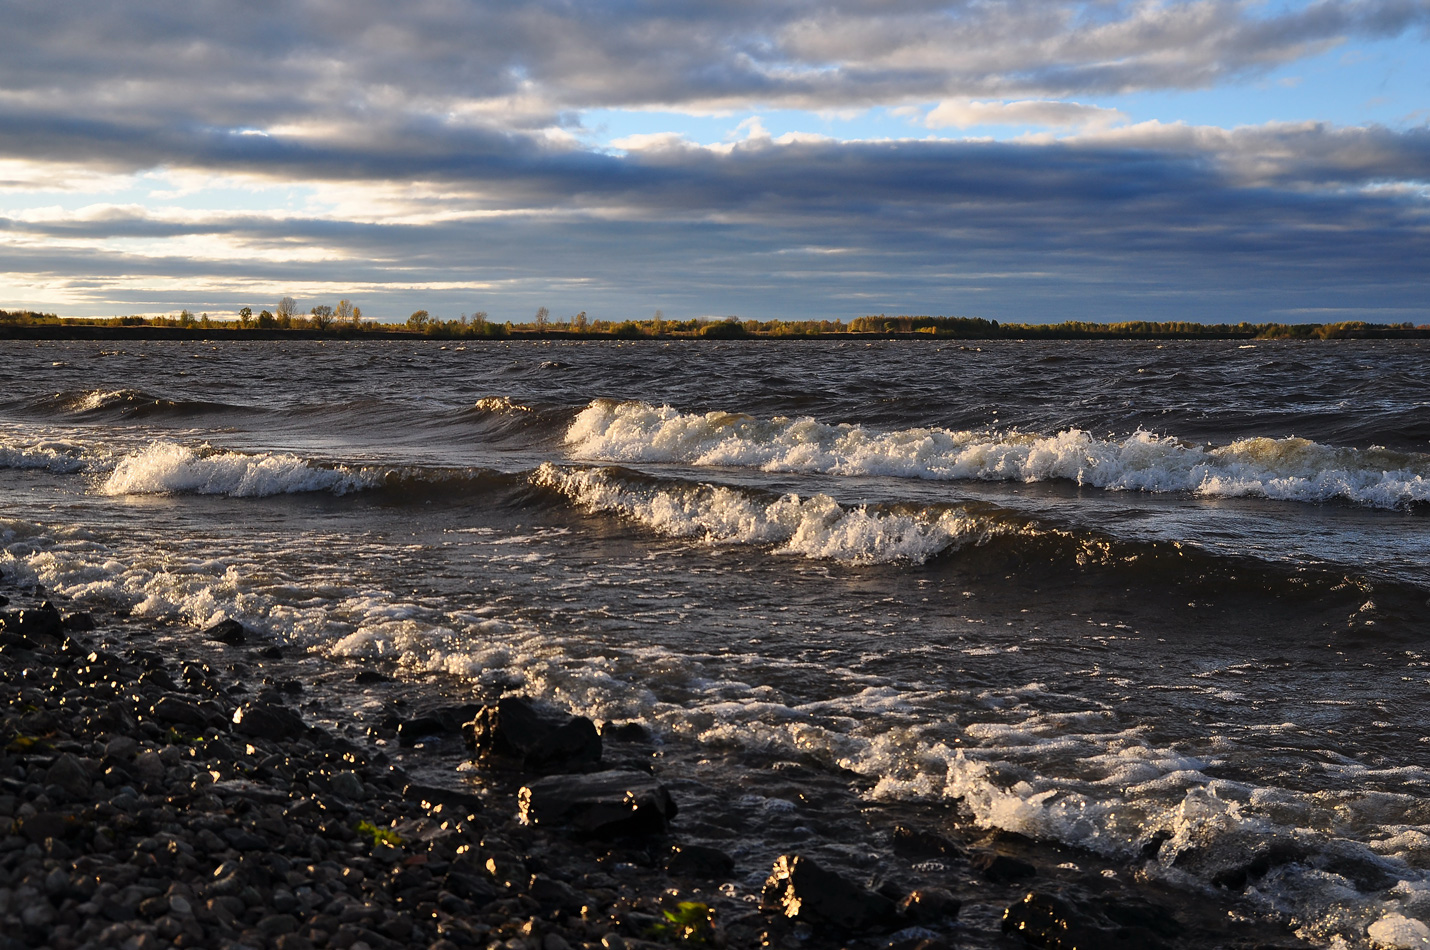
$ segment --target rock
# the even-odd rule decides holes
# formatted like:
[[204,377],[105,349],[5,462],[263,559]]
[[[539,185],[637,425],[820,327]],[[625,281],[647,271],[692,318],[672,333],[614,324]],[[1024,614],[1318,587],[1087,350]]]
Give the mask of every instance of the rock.
[[672,846],[670,854],[666,860],[665,868],[671,874],[708,880],[725,879],[733,874],[735,863],[732,857],[719,849],[697,845],[684,844]]
[[173,696],[163,696],[151,708],[152,717],[161,723],[177,727],[183,727],[195,732],[201,731],[208,725],[209,716],[195,704]]
[[91,614],[84,612],[74,612],[64,616],[63,625],[66,630],[76,632],[87,632],[92,631],[97,628]]
[[1030,945],[1048,950],[1080,950],[1084,948],[1105,948],[1109,950],[1159,950],[1165,946],[1153,933],[1142,927],[1102,928],[1088,912],[1076,908],[1070,903],[1052,895],[1030,892],[1020,901],[1006,909],[1002,924],[1003,932],[1017,936]]
[[63,620],[57,609],[47,600],[42,607],[0,612],[0,629],[33,640],[49,643],[56,643],[63,636],[64,630]]
[[848,931],[864,930],[893,920],[895,912],[894,904],[885,897],[868,891],[821,867],[810,859],[795,855],[784,855],[777,859],[762,891],[761,909],[801,922]]
[[332,791],[339,796],[354,802],[362,801],[368,797],[368,791],[359,776],[351,770],[341,770],[332,775],[330,783]]
[[48,811],[42,811],[20,820],[18,832],[31,842],[38,844],[50,838],[61,838],[69,829],[69,824],[60,813]]
[[89,794],[92,787],[92,779],[89,771],[83,762],[74,755],[66,753],[58,757],[45,776],[46,783],[58,786],[73,799],[78,799]]
[[950,892],[941,888],[917,888],[900,901],[897,908],[899,914],[909,920],[918,923],[932,923],[957,916],[961,908],[961,902]]
[[993,883],[1008,883],[1031,878],[1037,875],[1036,867],[1030,863],[1010,856],[993,852],[980,852],[970,859],[971,866],[980,871],[983,877]]
[[120,735],[113,738],[107,743],[105,749],[106,755],[116,759],[125,760],[131,758],[138,752],[139,746],[137,740],[129,736]]
[[279,740],[297,737],[307,731],[306,725],[297,713],[281,705],[253,701],[242,704],[233,714],[234,731],[249,737],[263,737]]
[[540,706],[522,697],[504,697],[495,705],[484,706],[463,729],[471,749],[481,758],[500,758],[514,760],[527,770],[548,773],[583,771],[599,766],[602,752],[601,739],[590,718],[574,717],[552,707]]
[[390,677],[378,672],[370,670],[360,670],[354,677],[354,682],[360,685],[369,685],[390,682]]
[[439,738],[447,731],[439,720],[432,717],[422,717],[402,722],[397,726],[397,734],[400,744],[405,747],[411,747],[422,741]]
[[637,722],[628,722],[620,723],[604,722],[600,729],[600,734],[603,740],[607,741],[626,742],[649,743],[652,738],[650,731],[642,724]]
[[935,857],[962,858],[966,857],[964,850],[947,838],[937,834],[912,828],[901,824],[895,826],[892,835],[893,847],[896,854],[909,858],[928,858]]
[[424,808],[430,810],[439,805],[465,811],[469,814],[477,813],[483,810],[484,806],[480,798],[472,793],[448,789],[422,784],[410,783],[403,788],[403,797],[408,800],[417,802]]
[[519,817],[525,823],[538,826],[566,825],[579,834],[603,837],[665,833],[678,808],[665,787],[647,773],[625,771],[607,771],[578,775],[552,776],[534,781],[522,787],[518,794]]
[[578,913],[589,902],[586,895],[565,883],[539,874],[533,874],[527,889],[527,896],[541,904],[544,909],[563,910],[569,913]]
[[202,630],[201,634],[205,639],[232,645],[237,645],[247,642],[249,631],[239,622],[232,619],[227,619]]
[[159,754],[153,751],[144,751],[137,755],[133,764],[133,773],[142,781],[150,785],[156,785],[161,784],[166,774],[167,769]]

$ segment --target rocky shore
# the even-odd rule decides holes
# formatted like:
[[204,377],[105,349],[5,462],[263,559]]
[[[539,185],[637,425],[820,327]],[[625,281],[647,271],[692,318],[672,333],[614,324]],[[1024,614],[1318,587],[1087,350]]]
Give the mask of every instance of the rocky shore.
[[[300,680],[284,678],[283,650],[228,622],[185,640],[163,639],[154,624],[66,610],[37,589],[8,588],[0,578],[0,688],[5,700],[0,735],[0,948],[163,947],[391,950],[398,947],[635,950],[653,946],[935,948],[957,946],[1118,948],[1300,946],[1276,926],[1244,922],[1232,928],[1222,907],[1173,910],[1085,855],[1052,868],[1030,843],[891,822],[883,832],[889,874],[829,866],[817,843],[784,852],[785,841],[809,840],[809,827],[743,828],[736,810],[717,820],[688,813],[706,805],[657,767],[650,734],[638,723],[597,723],[513,696],[413,710],[399,698],[384,718],[356,736],[318,723]],[[709,843],[761,834],[780,854]],[[402,686],[383,673],[360,669],[350,681]]]

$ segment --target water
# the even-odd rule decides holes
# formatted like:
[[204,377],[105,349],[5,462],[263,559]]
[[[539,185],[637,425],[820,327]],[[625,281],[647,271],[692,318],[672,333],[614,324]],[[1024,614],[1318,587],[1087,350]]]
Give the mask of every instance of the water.
[[[1425,347],[1418,342],[1236,343],[641,342],[631,343],[0,343],[0,570],[79,599],[194,629],[231,616],[309,651],[321,664],[396,663],[416,681],[462,695],[523,690],[599,718],[639,718],[655,727],[672,768],[735,791],[722,806],[758,831],[745,846],[749,869],[794,841],[876,874],[886,815],[1015,832],[1074,850],[1107,873],[1285,925],[1316,946],[1411,945],[1430,912],[1430,744],[1424,736],[1430,683],[1430,392],[1422,382]],[[1270,853],[1248,880],[1227,885],[1225,873]],[[353,688],[344,708],[360,717],[365,697]]]

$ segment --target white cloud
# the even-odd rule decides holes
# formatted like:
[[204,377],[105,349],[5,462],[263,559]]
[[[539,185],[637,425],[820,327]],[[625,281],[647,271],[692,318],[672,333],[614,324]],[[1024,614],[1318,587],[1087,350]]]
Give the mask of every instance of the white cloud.
[[1128,117],[1119,110],[1087,105],[1075,102],[1051,100],[1024,100],[1008,102],[990,102],[967,100],[949,100],[938,104],[923,117],[923,124],[930,128],[967,128],[981,126],[1028,126],[1059,129],[1086,129],[1105,128],[1126,122]]

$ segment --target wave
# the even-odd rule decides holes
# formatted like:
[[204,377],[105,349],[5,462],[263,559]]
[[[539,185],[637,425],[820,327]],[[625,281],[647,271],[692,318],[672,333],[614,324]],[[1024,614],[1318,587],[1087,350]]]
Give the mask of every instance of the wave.
[[717,412],[694,414],[639,402],[594,401],[580,412],[567,431],[565,441],[575,457],[617,462],[673,462],[705,466],[755,467],[765,471],[951,480],[1020,481],[1064,480],[1106,490],[1185,493],[1213,497],[1251,497],[1308,502],[1343,500],[1376,508],[1398,508],[1430,502],[1430,456],[1379,449],[1334,448],[1301,438],[1252,438],[1217,447],[1200,446],[1141,430],[1123,439],[1100,439],[1081,429],[1068,429],[1051,436],[1025,433],[924,428],[884,431],[849,424],[831,425],[810,418],[761,420],[744,414]]
[[855,563],[924,562],[935,555],[985,535],[989,525],[959,509],[905,513],[862,506],[847,509],[825,494],[803,497],[790,493],[770,501],[726,487],[707,485],[640,485],[605,470],[565,469],[546,462],[532,476],[532,483],[555,491],[588,510],[617,513],[667,536],[698,539],[707,543],[770,546],[777,552]]
[[215,449],[207,445],[195,448],[161,440],[119,459],[97,487],[104,495],[165,495],[190,494],[256,498],[318,492],[342,495],[380,490],[410,503],[478,497],[488,498],[492,492],[511,491],[528,486],[527,478],[482,468],[392,467],[324,462],[288,453],[242,453]]
[[85,471],[89,466],[84,447],[76,443],[64,441],[13,442],[0,440],[0,469],[19,470],[42,470],[57,474],[71,474]]
[[339,465],[326,467],[292,454],[280,453],[245,454],[196,449],[167,442],[157,442],[121,459],[99,489],[105,495],[142,494],[196,494],[256,497],[308,492],[329,492],[340,495],[380,485],[381,475],[370,470]]
[[200,400],[174,400],[142,390],[125,388],[116,390],[92,390],[63,392],[36,402],[36,408],[86,416],[117,415],[128,417],[143,417],[161,415],[182,417],[239,410],[247,411],[252,407]]

